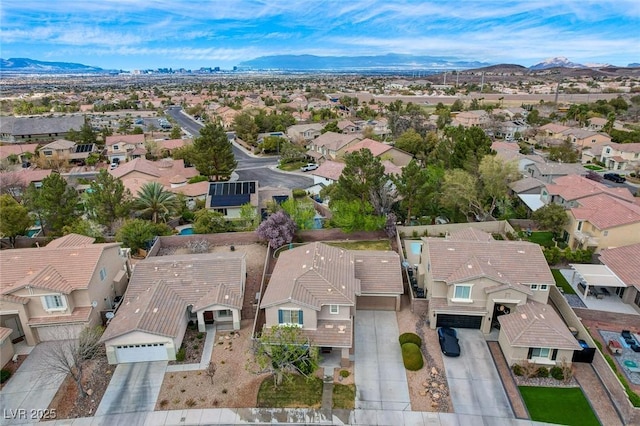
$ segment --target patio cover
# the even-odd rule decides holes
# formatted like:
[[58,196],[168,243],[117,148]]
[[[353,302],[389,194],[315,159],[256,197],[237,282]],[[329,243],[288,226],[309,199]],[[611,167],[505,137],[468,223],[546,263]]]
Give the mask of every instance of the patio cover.
[[539,194],[517,194],[520,199],[524,202],[531,211],[535,211],[539,209],[545,205],[541,199]]
[[605,265],[581,264],[570,264],[570,265],[586,284],[588,290],[588,286],[606,287],[627,287],[627,285],[621,280]]

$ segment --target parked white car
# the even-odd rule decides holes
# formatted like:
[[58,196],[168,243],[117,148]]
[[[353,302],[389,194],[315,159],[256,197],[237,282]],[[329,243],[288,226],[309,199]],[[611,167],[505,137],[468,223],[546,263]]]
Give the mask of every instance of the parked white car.
[[299,169],[303,172],[305,172],[315,170],[319,167],[318,164],[313,163],[309,163]]

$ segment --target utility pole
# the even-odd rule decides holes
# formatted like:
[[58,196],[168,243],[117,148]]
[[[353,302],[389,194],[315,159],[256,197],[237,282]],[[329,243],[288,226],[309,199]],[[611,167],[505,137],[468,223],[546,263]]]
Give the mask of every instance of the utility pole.
[[482,75],[481,82],[481,92],[483,91],[484,81],[484,72],[482,72],[481,77]]
[[443,85],[446,85],[446,77],[447,73],[445,70],[444,75],[444,81]]

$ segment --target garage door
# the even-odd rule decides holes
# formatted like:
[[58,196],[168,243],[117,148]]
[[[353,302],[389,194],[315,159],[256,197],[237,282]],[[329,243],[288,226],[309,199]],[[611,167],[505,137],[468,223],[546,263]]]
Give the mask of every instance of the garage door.
[[70,325],[66,326],[58,326],[38,327],[37,330],[39,341],[43,342],[48,341],[59,340],[76,339],[79,335],[83,328],[83,325]]
[[164,343],[158,343],[154,344],[126,345],[116,346],[116,354],[118,363],[125,363],[140,362],[155,361],[168,360],[167,350]]
[[396,309],[396,297],[380,296],[358,296],[356,301],[356,305],[358,310],[372,310],[395,311]]
[[460,315],[444,314],[438,314],[436,326],[445,326],[457,328],[463,328],[480,329],[481,327],[483,316]]

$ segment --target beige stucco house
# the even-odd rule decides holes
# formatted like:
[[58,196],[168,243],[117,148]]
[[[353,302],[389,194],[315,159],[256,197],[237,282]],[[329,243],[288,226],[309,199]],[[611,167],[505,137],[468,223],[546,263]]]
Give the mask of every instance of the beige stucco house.
[[12,341],[10,337],[14,330],[4,327],[0,327],[0,368],[5,366],[9,362],[12,360],[15,353],[14,348]]
[[640,205],[632,201],[626,201],[608,194],[598,194],[578,200],[578,206],[568,210],[569,222],[564,229],[564,239],[572,249],[579,249],[593,248],[597,254],[604,249],[624,246],[637,243],[640,232]]
[[635,259],[640,259],[640,243],[630,245],[602,250],[600,256],[600,261],[610,269],[626,286],[621,296],[622,300],[632,306],[640,313],[640,261],[629,261]]
[[136,264],[126,293],[114,317],[109,323],[101,339],[105,346],[109,364],[163,360],[175,360],[182,343],[189,321],[197,322],[198,330],[204,332],[206,323],[215,323],[225,328],[240,329],[240,324],[246,277],[245,253],[231,252],[150,257]]
[[325,351],[340,350],[343,365],[348,365],[350,352],[353,348],[354,318],[357,309],[398,310],[403,289],[399,255],[392,251],[351,251],[321,243],[313,243],[282,252],[260,303],[260,307],[265,313],[265,328],[285,324],[297,324],[310,340],[312,345],[320,347]]
[[326,132],[309,142],[307,155],[319,160],[323,158],[329,160],[334,160],[344,155],[346,149],[362,139],[361,135],[355,134],[344,134],[332,132]]
[[198,175],[198,171],[193,167],[185,167],[184,160],[174,160],[167,158],[157,161],[152,161],[142,158],[137,158],[125,163],[121,163],[117,168],[108,171],[112,176],[121,180],[124,186],[135,196],[144,185],[151,182],[158,182],[167,190],[175,189],[187,186],[190,178]]
[[[452,233],[444,238],[422,238],[420,242],[408,242],[421,245],[420,262],[417,266],[418,285],[424,289],[428,301],[428,320],[431,328],[443,326],[478,329],[486,334],[496,328],[500,329],[499,342],[509,363],[527,360],[538,363],[559,363],[558,352],[563,357],[573,350],[580,350],[579,345],[561,319],[547,303],[550,289],[555,282],[539,245],[527,242],[494,240],[490,234],[471,228],[466,228]],[[562,339],[554,340],[540,332],[540,324]],[[520,330],[519,334],[511,331]],[[570,355],[566,361],[571,362]]]
[[145,138],[144,134],[134,134],[130,135],[121,135],[107,136],[105,142],[107,152],[107,156],[110,162],[114,162],[114,160],[124,163],[126,161],[145,156],[146,152],[145,143]]
[[121,254],[119,243],[93,244],[95,239],[75,234],[70,234],[50,242],[46,247],[6,250],[0,251],[0,327],[11,328],[11,341],[25,340],[28,345],[34,345],[42,341],[76,337],[82,328],[101,324],[100,311],[112,309],[115,298],[122,295],[126,289],[127,279],[126,268],[127,258]]
[[602,148],[600,160],[608,169],[613,170],[632,171],[639,167],[640,167],[640,143],[631,143],[623,144],[613,143],[603,144]]
[[368,149],[372,153],[374,157],[378,157],[382,160],[386,160],[397,166],[402,167],[407,166],[413,157],[413,155],[409,153],[389,145],[367,138],[357,142],[344,150],[345,154],[359,151],[363,149]]
[[558,177],[553,179],[553,183],[547,183],[541,191],[541,200],[545,205],[553,203],[558,204],[566,208],[578,207],[580,199],[598,194],[607,194],[613,197],[629,202],[634,202],[634,195],[626,187],[609,187],[603,184],[579,175],[568,175]]

